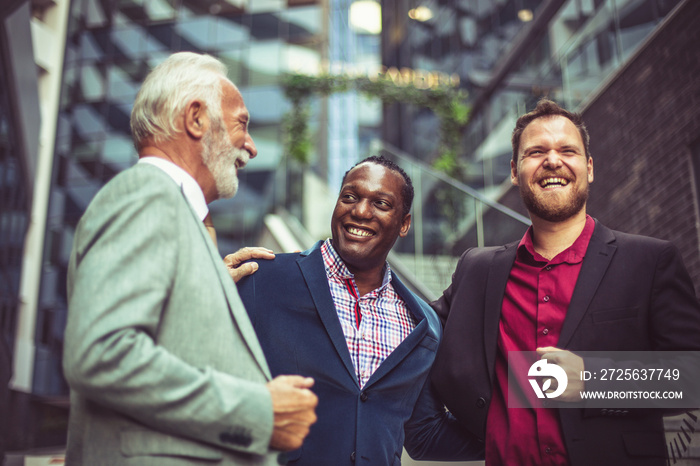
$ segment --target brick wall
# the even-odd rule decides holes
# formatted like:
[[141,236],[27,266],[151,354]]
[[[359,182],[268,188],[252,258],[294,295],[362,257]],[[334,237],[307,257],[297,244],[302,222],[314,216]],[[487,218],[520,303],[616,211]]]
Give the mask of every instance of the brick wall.
[[[700,296],[700,258],[698,200],[691,160],[693,152],[700,159],[700,28],[696,25],[700,14],[700,1],[691,0],[685,2],[638,54],[582,112],[590,133],[595,178],[588,205],[588,212],[613,229],[671,240],[680,250],[696,287],[696,294]],[[696,464],[700,461],[700,410],[665,420],[669,464],[677,466]]]
[[678,246],[695,284],[696,291],[700,296],[700,246],[698,236],[697,196],[691,166],[692,146],[699,152],[700,130],[700,28],[696,25],[700,14],[700,1],[686,1],[641,51],[582,112],[590,133],[595,177],[587,210],[611,228],[670,240]]

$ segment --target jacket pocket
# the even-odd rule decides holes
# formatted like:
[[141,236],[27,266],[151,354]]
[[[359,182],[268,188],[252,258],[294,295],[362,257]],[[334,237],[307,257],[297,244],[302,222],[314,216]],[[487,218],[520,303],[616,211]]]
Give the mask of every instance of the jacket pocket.
[[153,431],[137,430],[121,431],[120,438],[120,445],[122,454],[127,457],[142,456],[170,456],[212,461],[220,461],[224,458],[222,452],[214,448],[201,443],[180,437],[173,436]]

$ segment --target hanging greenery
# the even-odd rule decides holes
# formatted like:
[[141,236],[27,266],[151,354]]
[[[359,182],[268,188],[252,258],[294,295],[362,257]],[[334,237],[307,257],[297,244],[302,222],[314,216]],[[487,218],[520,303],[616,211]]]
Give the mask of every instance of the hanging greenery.
[[385,75],[375,78],[325,74],[317,76],[297,74],[285,74],[282,79],[282,85],[286,96],[292,103],[292,111],[285,116],[284,123],[286,151],[293,159],[308,165],[313,142],[309,133],[308,122],[310,117],[309,100],[315,95],[328,96],[332,94],[355,90],[369,97],[377,98],[388,104],[401,103],[429,109],[437,116],[440,126],[440,133],[438,147],[438,156],[434,164],[436,168],[454,177],[461,178],[461,168],[458,158],[460,138],[469,115],[469,107],[465,104],[467,93],[443,83],[431,88],[420,88],[411,84],[399,83]]

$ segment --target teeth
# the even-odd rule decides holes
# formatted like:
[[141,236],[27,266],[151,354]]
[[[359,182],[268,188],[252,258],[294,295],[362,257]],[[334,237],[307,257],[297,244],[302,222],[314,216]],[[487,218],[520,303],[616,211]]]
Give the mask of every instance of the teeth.
[[366,237],[373,236],[373,234],[365,230],[357,228],[352,227],[348,227],[348,232],[354,235]]
[[551,177],[553,178],[548,178],[541,181],[540,185],[544,188],[551,186],[565,186],[569,183],[568,180],[564,179],[565,178]]

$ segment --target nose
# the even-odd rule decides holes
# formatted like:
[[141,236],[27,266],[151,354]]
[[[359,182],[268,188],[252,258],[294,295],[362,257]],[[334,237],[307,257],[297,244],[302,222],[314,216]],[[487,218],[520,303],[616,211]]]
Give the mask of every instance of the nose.
[[361,199],[355,203],[352,211],[352,215],[357,218],[363,218],[367,219],[372,217],[371,210],[370,201],[366,199]]
[[258,152],[254,142],[251,135],[250,134],[246,134],[246,139],[244,145],[244,149],[248,151],[251,159],[256,157]]
[[546,168],[551,168],[555,169],[561,167],[563,162],[559,153],[555,150],[551,150],[547,152],[543,164]]

